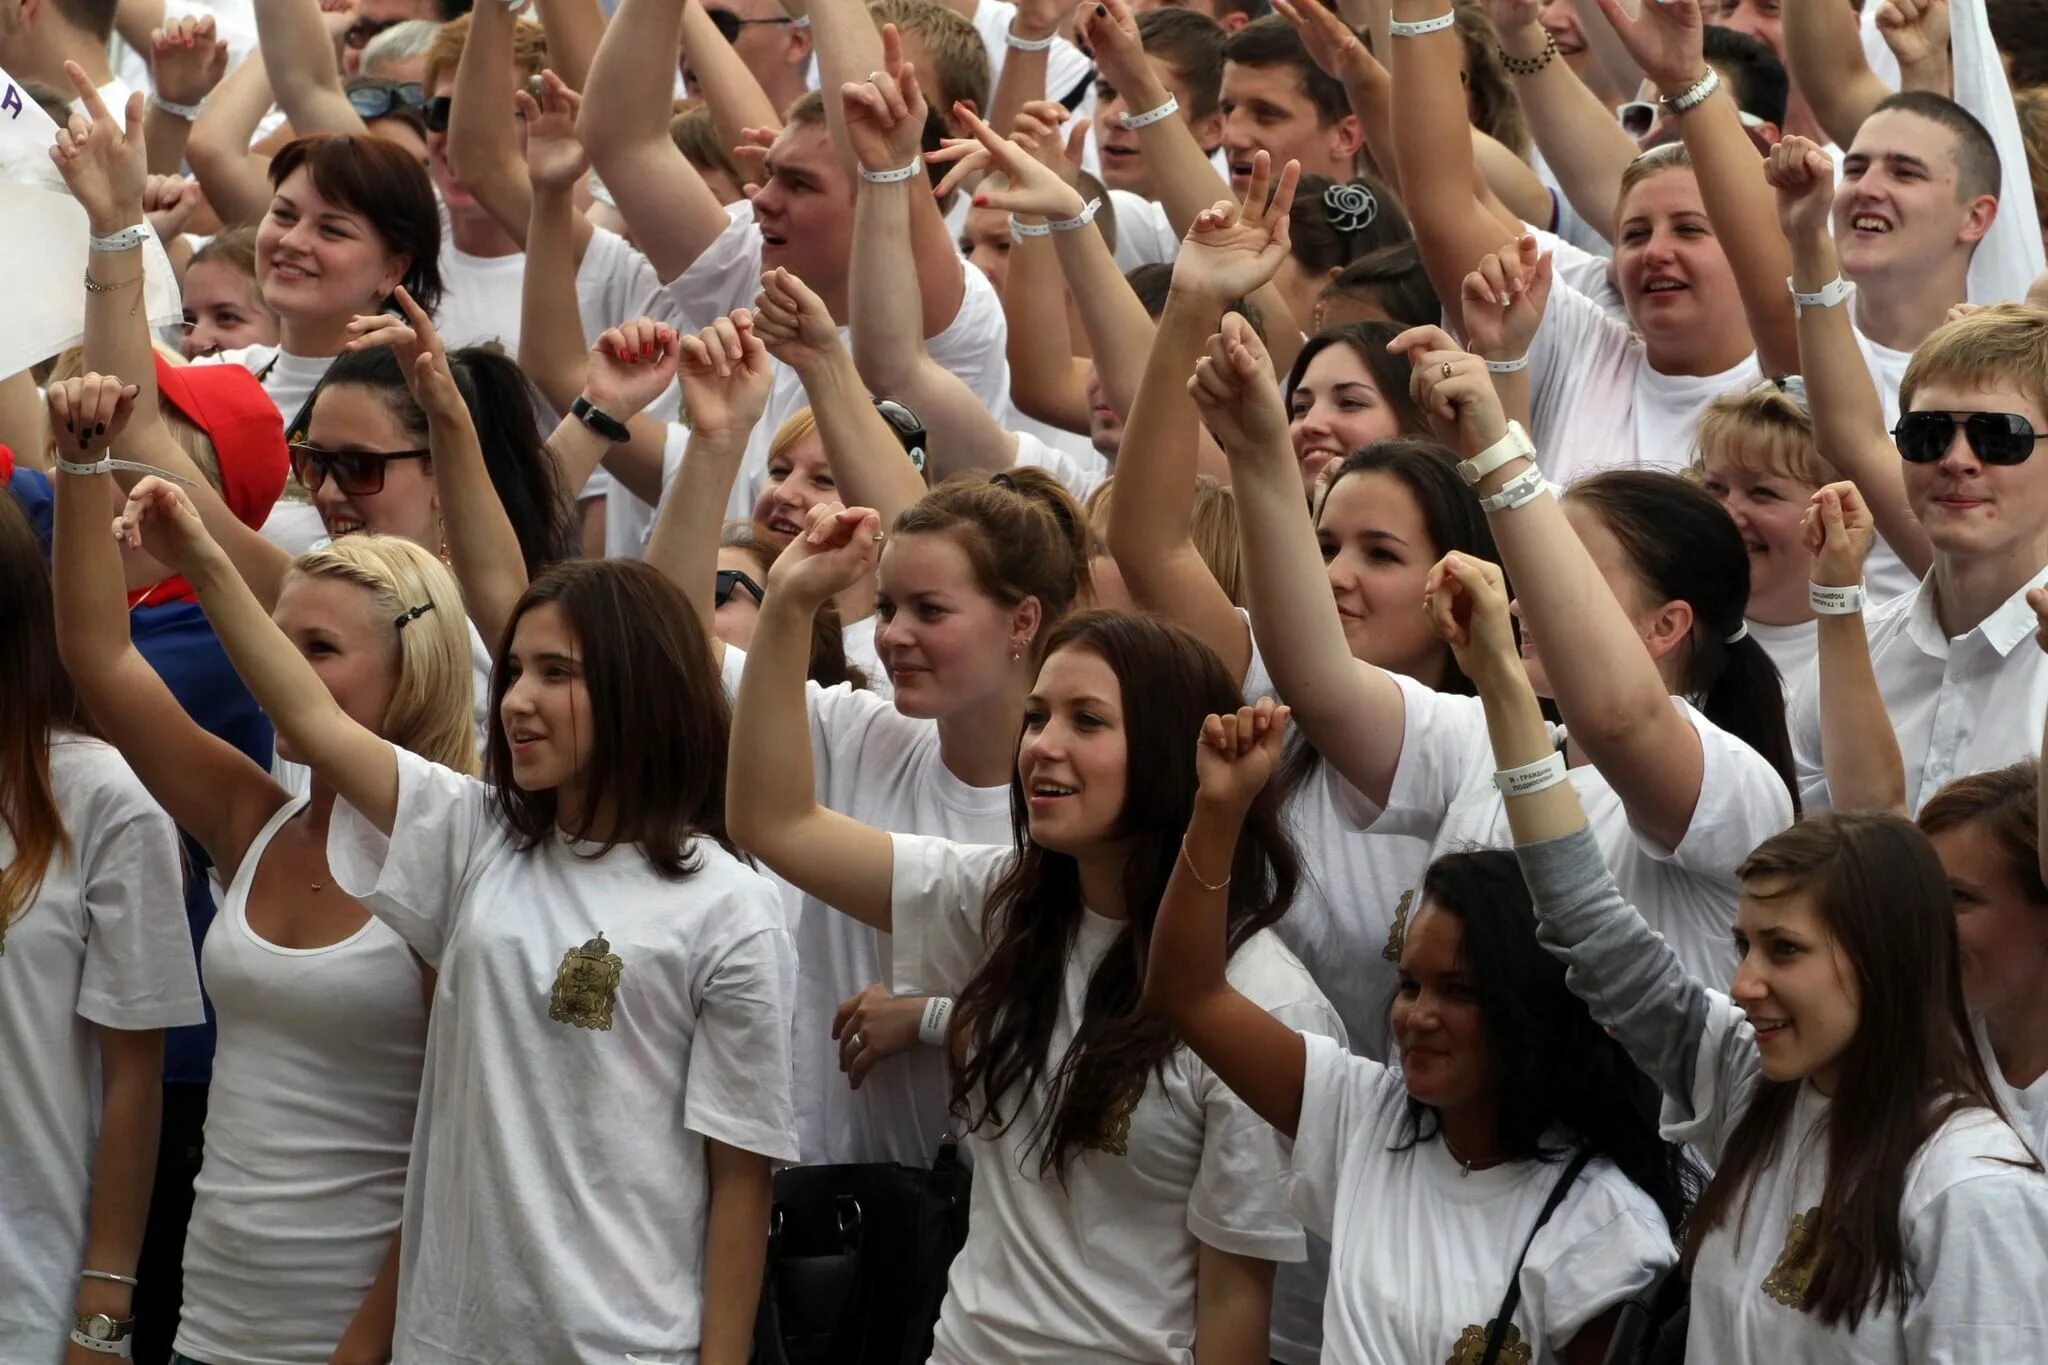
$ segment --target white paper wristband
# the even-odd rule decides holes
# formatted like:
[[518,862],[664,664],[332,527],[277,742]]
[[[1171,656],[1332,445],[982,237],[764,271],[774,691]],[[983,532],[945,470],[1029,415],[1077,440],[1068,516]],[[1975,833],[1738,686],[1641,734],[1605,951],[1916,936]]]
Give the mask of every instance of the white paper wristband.
[[1049,35],[1041,39],[1028,39],[1017,36],[1014,32],[1006,31],[1005,40],[1008,47],[1014,50],[1025,52],[1038,52],[1050,49],[1057,39],[1057,34]]
[[1456,21],[1456,15],[1454,10],[1424,21],[1408,23],[1395,21],[1389,25],[1389,34],[1393,37],[1415,37],[1424,36],[1452,28]]
[[202,104],[182,104],[165,99],[158,95],[151,94],[149,103],[166,114],[188,123],[196,122],[202,112]]
[[1101,205],[1100,197],[1088,201],[1080,213],[1070,218],[1059,220],[1049,220],[1045,225],[1050,232],[1072,232],[1085,227],[1093,221]]
[[117,469],[161,478],[186,487],[194,487],[192,480],[175,472],[145,463],[116,459],[108,455],[89,463],[81,463],[67,460],[60,454],[55,461],[56,470],[67,475],[88,476],[110,473]]
[[1495,784],[1504,797],[1529,796],[1565,782],[1568,776],[1566,763],[1562,752],[1553,752],[1541,760],[1515,768],[1497,771],[1494,776]]
[[1488,360],[1484,362],[1489,373],[1496,374],[1509,374],[1525,371],[1531,362],[1527,353],[1520,357],[1509,360]]
[[105,253],[124,251],[141,246],[149,240],[150,234],[146,224],[138,223],[103,237],[95,235],[89,236],[89,247],[91,251]]
[[1124,127],[1135,130],[1161,122],[1177,114],[1180,108],[1176,97],[1170,94],[1164,103],[1141,113],[1126,113],[1123,118]]
[[1791,278],[1787,277],[1787,285],[1797,309],[1836,307],[1850,298],[1851,289],[1842,276],[1838,275],[1814,293],[1803,293],[1798,290]]
[[921,1017],[918,1034],[920,1042],[934,1046],[944,1046],[947,1036],[947,1026],[954,1003],[952,998],[935,996],[926,1001]]
[[1526,505],[1548,492],[1548,482],[1540,468],[1533,465],[1510,480],[1493,496],[1481,499],[1482,509],[1487,512],[1511,511]]
[[923,172],[924,164],[921,154],[906,165],[892,170],[872,171],[862,166],[858,172],[863,181],[875,184],[893,184],[907,181]]
[[1013,240],[1021,240],[1025,238],[1039,238],[1049,236],[1052,229],[1044,223],[1033,224],[1023,222],[1013,214],[1010,218],[1010,228]]
[[1865,593],[1861,585],[1844,587],[1823,585],[1809,582],[1809,605],[1817,615],[1832,616],[1850,615],[1859,613],[1864,609]]

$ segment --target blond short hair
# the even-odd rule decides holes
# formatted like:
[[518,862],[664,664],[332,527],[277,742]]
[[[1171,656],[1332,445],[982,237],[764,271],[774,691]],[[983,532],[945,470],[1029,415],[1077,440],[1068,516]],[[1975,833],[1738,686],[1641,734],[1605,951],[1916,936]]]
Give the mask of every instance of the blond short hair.
[[[1239,520],[1233,489],[1210,475],[1197,476],[1189,536],[1205,566],[1234,605],[1245,606]],[[1115,480],[1113,476],[1096,487],[1084,505],[1089,524],[1096,529],[1098,555],[1108,551],[1099,539],[1109,525]]]
[[[351,535],[298,555],[291,564],[292,575],[352,583],[373,593],[376,613],[394,623],[399,645],[399,681],[381,727],[382,736],[395,745],[448,768],[472,775],[478,771],[477,738],[473,710],[474,677],[471,660],[470,628],[458,585],[448,567],[422,546],[401,537],[364,532]],[[398,620],[423,604],[431,608],[400,626]]]
[[869,8],[877,27],[892,22],[902,34],[915,37],[930,59],[939,79],[940,90],[924,92],[929,107],[938,113],[941,122],[950,126],[953,104],[967,100],[984,114],[989,113],[993,78],[987,48],[972,22],[948,7],[929,0],[876,0]]
[[1701,416],[1696,432],[1694,474],[1703,474],[1707,461],[1720,458],[1751,472],[1778,477],[1818,488],[1841,477],[1818,452],[1811,416],[1774,384],[1766,382],[1742,392],[1723,395],[1712,402]]
[[2001,380],[2016,386],[2043,411],[2048,413],[2048,310],[2021,304],[2004,304],[1974,313],[1937,329],[1914,353],[1900,385],[1900,410],[1912,411],[1915,393],[1930,383],[1950,383],[1976,389]]
[[767,456],[768,462],[772,463],[787,456],[795,446],[817,431],[817,423],[812,409],[807,406],[797,410],[784,420],[773,435]]
[[[471,21],[471,15],[464,14],[441,25],[431,44],[426,49],[421,80],[423,89],[430,97],[442,77],[454,74],[465,47]],[[523,18],[516,23],[513,42],[513,59],[522,76],[530,79],[540,74],[550,63],[546,34],[539,24]]]

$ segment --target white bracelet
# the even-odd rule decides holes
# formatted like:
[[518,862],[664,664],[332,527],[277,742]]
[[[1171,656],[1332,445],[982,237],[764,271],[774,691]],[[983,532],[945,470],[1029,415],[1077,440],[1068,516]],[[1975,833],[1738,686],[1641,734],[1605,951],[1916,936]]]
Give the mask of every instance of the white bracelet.
[[942,1046],[946,1043],[948,1021],[954,1005],[953,998],[934,996],[926,1001],[922,1014],[918,1032],[919,1040],[927,1045]]
[[92,252],[110,253],[128,250],[141,246],[150,239],[150,233],[146,223],[138,223],[105,236],[89,235],[89,247]]
[[864,166],[859,169],[860,178],[868,183],[883,184],[891,184],[904,182],[924,171],[924,164],[921,154],[906,165],[895,169],[883,171],[871,171]]
[[1787,285],[1797,309],[1801,311],[1810,308],[1828,308],[1840,305],[1850,297],[1851,288],[1842,276],[1838,275],[1814,293],[1802,293],[1796,287],[1791,277],[1787,277]]
[[1517,509],[1544,495],[1549,490],[1548,482],[1540,468],[1533,466],[1511,479],[1494,495],[1480,500],[1481,508],[1487,512],[1509,511]]
[[1127,129],[1136,130],[1165,120],[1178,113],[1180,108],[1176,96],[1169,94],[1164,103],[1141,113],[1126,113],[1123,117],[1123,124]]
[[149,103],[166,114],[188,123],[196,122],[202,111],[202,104],[183,104],[167,100],[153,93],[149,99]]
[[80,1272],[81,1278],[99,1280],[123,1284],[131,1287],[139,1287],[139,1280],[135,1277],[92,1269],[85,1269]]
[[[195,487],[193,480],[169,470],[148,464],[118,459],[105,455],[92,463],[82,463],[66,460],[60,453],[54,462],[58,471],[68,475],[89,476],[106,474],[118,469],[161,478],[186,487]],[[121,1277],[86,1271],[86,1277],[114,1279]],[[131,1280],[123,1282],[134,1284]]]
[[1453,27],[1456,21],[1456,15],[1454,10],[1424,21],[1408,23],[1396,21],[1389,24],[1389,32],[1391,37],[1418,37],[1442,31]]
[[1521,357],[1509,360],[1485,360],[1486,369],[1492,374],[1509,374],[1525,371],[1530,365],[1529,355],[1526,353]]
[[1692,86],[1677,96],[1664,98],[1659,101],[1670,114],[1681,115],[1704,103],[1720,87],[1721,79],[1718,70],[1710,65],[1703,76]]
[[1093,221],[1101,205],[1100,197],[1088,201],[1081,212],[1070,218],[1059,220],[1049,220],[1045,225],[1050,232],[1071,232],[1085,227]]
[[1025,52],[1038,52],[1050,49],[1057,39],[1057,33],[1038,39],[1027,39],[1019,37],[1012,32],[1006,30],[1005,39],[1007,46],[1014,50]]
[[1010,230],[1014,242],[1027,238],[1039,238],[1049,236],[1052,228],[1044,224],[1031,224],[1023,222],[1013,214],[1010,218]]
[[1561,784],[1568,780],[1567,766],[1562,752],[1553,752],[1541,760],[1511,769],[1495,771],[1494,780],[1495,784],[1504,797],[1528,796]]
[[1861,585],[1845,587],[1823,585],[1809,582],[1809,606],[1817,615],[1838,616],[1857,614],[1864,610],[1865,592]]
[[124,1338],[118,1342],[104,1342],[95,1340],[74,1328],[70,1333],[70,1342],[94,1353],[127,1359],[132,1357],[132,1337]]

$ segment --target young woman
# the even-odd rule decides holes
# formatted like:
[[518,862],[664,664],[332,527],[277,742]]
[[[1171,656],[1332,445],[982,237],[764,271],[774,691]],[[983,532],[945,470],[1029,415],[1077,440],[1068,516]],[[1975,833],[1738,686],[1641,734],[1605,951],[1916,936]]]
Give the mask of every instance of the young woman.
[[256,272],[256,229],[239,226],[220,233],[194,252],[181,281],[184,315],[180,352],[190,360],[226,351],[277,343],[279,319],[263,300]]
[[[1039,658],[1014,753],[1011,839],[994,847],[880,830],[820,805],[794,720],[792,678],[804,612],[873,564],[881,526],[873,511],[817,509],[809,532],[778,560],[736,712],[729,805],[736,836],[782,876],[891,940],[895,984],[956,997],[946,1037],[963,1058],[954,1092],[980,1145],[968,1243],[952,1266],[933,1362],[1263,1362],[1268,1356],[1268,1261],[1301,1257],[1302,1238],[1280,1207],[1279,1152],[1236,1097],[1138,1003],[1143,954],[1195,791],[1187,744],[1207,710],[1238,705],[1238,692],[1212,653],[1176,627],[1110,612],[1062,622],[1037,647],[1013,624],[1019,663],[1028,649]],[[1300,966],[1262,928],[1278,917],[1296,882],[1296,861],[1269,803],[1256,814],[1238,859],[1230,909],[1233,978],[1249,995],[1301,1027],[1332,1033],[1341,1027]],[[959,549],[899,527],[889,535],[888,557]],[[1029,602],[1017,625],[1041,615]]]
[[[794,1160],[787,1038],[794,962],[776,889],[730,851],[722,829],[726,707],[706,636],[686,604],[653,568],[625,561],[572,561],[545,572],[514,602],[495,662],[485,782],[397,748],[343,710],[274,624],[177,488],[149,479],[135,489],[122,526],[186,573],[239,670],[290,750],[338,797],[326,844],[336,887],[359,899],[439,974],[403,1218],[394,1357],[473,1360],[643,1358],[742,1365],[750,1345],[770,1208],[770,1162]],[[461,409],[452,375],[432,356],[423,384],[437,414]],[[516,539],[500,511],[487,529],[497,555],[517,556]]]
[[[1206,721],[1195,761],[1201,783],[1183,847],[1154,926],[1144,997],[1207,1064],[1292,1143],[1292,1207],[1334,1248],[1324,1318],[1324,1358],[1333,1362],[1479,1360],[1511,1280],[1522,1292],[1501,1340],[1499,1358],[1595,1365],[1605,1358],[1618,1307],[1676,1260],[1675,1239],[1696,1173],[1656,1132],[1656,1091],[1566,988],[1563,969],[1538,948],[1533,914],[1512,855],[1502,851],[1447,854],[1433,864],[1401,951],[1399,990],[1389,1010],[1400,1070],[1291,1029],[1249,1000],[1227,980],[1224,908],[1245,819],[1278,768],[1286,712],[1268,700]],[[1562,1200],[1539,1227],[1538,1215],[1561,1185]]]
[[[747,649],[765,593],[764,585],[780,547],[764,543],[755,525],[730,522],[721,535],[718,553],[713,632],[724,644]],[[820,609],[815,622],[807,679],[827,688],[846,682],[857,690],[867,690],[871,684],[865,669],[849,661],[836,606],[829,603]]]
[[1566,963],[1569,984],[1666,1094],[1667,1136],[1697,1145],[1716,1170],[1688,1226],[1691,1359],[1887,1362],[2038,1357],[2048,1348],[2048,1308],[2039,1292],[2040,1247],[2048,1236],[2048,1176],[1998,1110],[1968,1034],[1947,876],[1927,839],[1900,816],[1831,814],[1809,819],[1766,841],[1743,862],[1736,939],[1741,958],[1727,996],[1708,988],[1622,896],[1573,785],[1556,769],[1552,742],[1514,650],[1505,595],[1479,565],[1453,564],[1432,588],[1482,691],[1517,848],[1546,946]]
[[1318,497],[1325,472],[1334,464],[1375,443],[1428,432],[1427,424],[1410,397],[1407,357],[1389,352],[1388,343],[1405,329],[1393,323],[1362,322],[1339,325],[1318,333],[1305,342],[1282,388],[1290,419],[1289,433],[1304,483],[1312,498]]
[[1391,188],[1376,177],[1362,175],[1347,181],[1335,181],[1320,175],[1304,175],[1291,209],[1289,250],[1273,280],[1295,319],[1306,321],[1314,316],[1320,292],[1350,263],[1375,250],[1413,240],[1413,231]]
[[[1684,958],[1718,969],[1728,963],[1735,866],[1752,846],[1790,822],[1789,754],[1775,669],[1742,628],[1748,568],[1734,527],[1712,499],[1674,476],[1619,472],[1580,484],[1560,506],[1510,435],[1485,366],[1435,329],[1419,329],[1396,342],[1414,353],[1416,398],[1467,455],[1498,451],[1497,468],[1460,475],[1488,497],[1518,477],[1511,499],[1487,513],[1505,568],[1514,578],[1531,678],[1555,699],[1570,731],[1558,733],[1617,871]],[[1299,495],[1277,392],[1255,338],[1228,318],[1197,370],[1196,399],[1230,457],[1246,538],[1253,618],[1272,678],[1342,786],[1336,805],[1357,828],[1420,835],[1441,851],[1506,844],[1499,794],[1491,787],[1481,706],[1357,658],[1336,621],[1292,587],[1310,577],[1319,558]],[[1624,621],[1592,607],[1615,600],[1627,605]]]
[[[202,1022],[204,1014],[184,919],[176,831],[114,749],[97,740],[60,661],[48,571],[34,531],[14,498],[0,495],[0,676],[0,890],[0,1148],[8,1154],[0,1184],[0,1282],[8,1286],[0,1327],[0,1357],[42,1365],[93,1358],[87,1347],[70,1344],[74,1326],[108,1349],[132,1333],[131,1295],[155,1171],[163,1070],[163,1029]],[[100,437],[70,432],[66,460],[86,464],[105,450]]]
[[[388,1355],[397,1283],[396,1236],[419,1095],[432,977],[395,933],[334,885],[325,848],[335,789],[317,778],[308,796],[293,798],[260,766],[195,722],[130,640],[116,547],[104,528],[114,481],[106,473],[59,483],[56,581],[64,657],[81,693],[154,796],[203,850],[228,890],[200,953],[203,977],[219,1023],[204,1148],[187,1235],[176,1351],[195,1365],[254,1359],[303,1365]],[[466,627],[453,575],[415,543],[367,534],[297,558],[280,592],[274,619],[342,709],[403,747],[464,772],[475,770]],[[133,399],[119,380],[93,375],[52,388],[52,412],[72,428],[117,431],[130,420]]]

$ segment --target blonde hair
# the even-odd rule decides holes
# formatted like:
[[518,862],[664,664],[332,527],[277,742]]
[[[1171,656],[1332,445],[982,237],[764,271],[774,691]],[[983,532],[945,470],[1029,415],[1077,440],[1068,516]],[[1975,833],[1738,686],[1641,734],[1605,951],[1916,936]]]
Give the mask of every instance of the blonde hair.
[[[361,532],[305,552],[292,560],[292,575],[352,583],[373,593],[377,615],[391,622],[399,643],[399,682],[380,728],[382,736],[397,746],[456,771],[474,775],[478,770],[477,740],[472,705],[474,689],[468,619],[452,571],[426,549],[403,537]],[[430,608],[414,618],[408,614],[423,605]]]
[[795,446],[816,432],[817,424],[812,409],[807,406],[794,411],[778,428],[771,441],[767,457],[770,464],[789,455]]
[[[160,417],[169,433],[217,493],[223,490],[217,450],[206,432],[191,422],[174,405],[160,397],[158,408]],[[82,346],[72,346],[52,360],[45,384],[50,386],[85,374]],[[175,349],[153,340],[151,346],[171,364],[182,367],[188,363]],[[54,430],[45,430],[45,468],[50,467],[58,453]]]
[[[432,42],[426,48],[421,79],[423,91],[430,97],[443,74],[453,76],[465,46],[472,19],[467,13],[440,25]],[[540,24],[521,18],[515,25],[513,44],[513,59],[522,76],[529,79],[538,75],[549,63],[547,37]]]
[[1625,167],[1619,182],[1616,203],[1616,214],[1633,189],[1645,181],[1665,171],[1682,169],[1692,171],[1693,163],[1683,143],[1672,142],[1641,153],[1632,159]]
[[1818,488],[1841,477],[1818,452],[1810,415],[1775,385],[1766,382],[1742,392],[1723,395],[1708,405],[1697,426],[1692,474],[1697,482],[1710,458],[1723,458],[1745,470],[1781,477]]
[[941,123],[951,127],[953,103],[968,100],[982,113],[989,113],[993,78],[987,48],[972,22],[948,7],[928,0],[877,0],[868,7],[877,27],[892,22],[902,35],[914,37],[930,59],[941,89],[923,92],[931,109],[938,113]]
[[748,178],[718,135],[709,105],[701,101],[686,101],[672,119],[669,126],[670,138],[687,159],[698,168],[724,172],[737,185],[744,184]]
[[[1209,572],[1234,605],[1245,606],[1239,520],[1233,489],[1210,475],[1197,476],[1189,536]],[[1091,527],[1108,527],[1115,479],[1111,477],[1098,486],[1088,498],[1084,508]],[[1097,554],[1108,553],[1098,533],[1094,547]]]
[[2048,411],[2048,311],[2020,304],[2003,304],[1971,314],[1937,329],[1914,353],[1900,385],[1900,411],[1912,411],[1914,394],[1927,384],[1947,382],[1977,390],[2000,380],[2016,385],[2036,404]]

